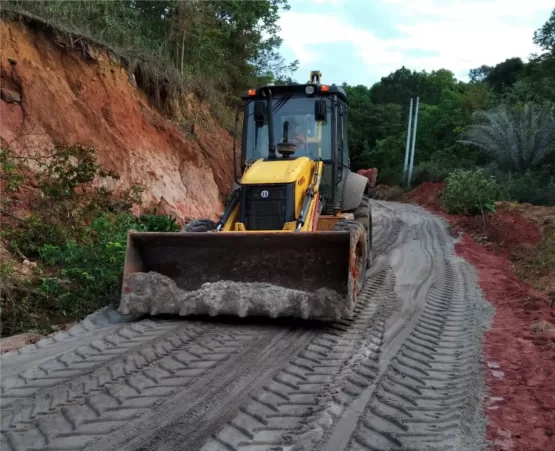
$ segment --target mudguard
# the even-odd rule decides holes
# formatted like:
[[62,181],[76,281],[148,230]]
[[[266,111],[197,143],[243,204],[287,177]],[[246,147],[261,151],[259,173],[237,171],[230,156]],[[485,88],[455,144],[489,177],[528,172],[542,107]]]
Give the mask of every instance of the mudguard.
[[359,174],[352,172],[350,172],[347,177],[343,188],[342,199],[342,211],[350,211],[356,209],[360,204],[368,186],[368,178]]

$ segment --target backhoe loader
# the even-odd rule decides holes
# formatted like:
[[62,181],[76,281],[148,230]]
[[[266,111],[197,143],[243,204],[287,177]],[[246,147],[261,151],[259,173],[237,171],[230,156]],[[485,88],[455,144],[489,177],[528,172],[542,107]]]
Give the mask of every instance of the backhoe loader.
[[[321,72],[312,70],[307,84],[269,85],[244,92],[236,115],[234,141],[235,181],[232,195],[219,220],[201,219],[192,220],[176,233],[130,231],[128,235],[120,313],[172,314],[187,315],[195,314],[281,317],[286,316],[326,320],[351,316],[372,259],[372,222],[367,178],[350,171],[347,132],[347,97],[343,87],[321,83]],[[242,127],[239,160],[236,149],[239,123]]]

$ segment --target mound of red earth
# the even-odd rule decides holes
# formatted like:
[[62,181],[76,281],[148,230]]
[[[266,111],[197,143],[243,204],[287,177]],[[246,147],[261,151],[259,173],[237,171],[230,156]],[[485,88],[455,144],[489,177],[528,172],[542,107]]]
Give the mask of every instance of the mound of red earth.
[[541,232],[537,225],[523,217],[520,212],[503,210],[496,213],[467,217],[448,215],[441,207],[439,196],[443,184],[425,183],[404,196],[406,200],[416,203],[445,218],[454,228],[462,232],[462,239],[456,246],[456,252],[476,267],[478,275],[479,284],[489,302],[493,304],[496,310],[491,328],[486,331],[484,338],[484,349],[486,380],[488,391],[486,402],[486,413],[489,418],[487,433],[491,451],[540,451],[555,450],[555,310],[550,307],[547,297],[516,277],[508,258],[513,251],[533,246],[541,240]]
[[484,347],[488,393],[486,400],[486,413],[490,420],[487,429],[487,437],[492,443],[490,450],[495,451],[545,451],[555,449],[555,310],[549,307],[544,297],[537,294],[526,284],[518,280],[511,269],[511,263],[507,258],[494,254],[477,244],[469,235],[465,234],[456,247],[457,253],[475,266],[478,272],[479,284],[486,297],[496,308],[492,327],[485,332]]
[[437,211],[441,210],[441,204],[439,195],[444,186],[444,183],[437,183],[425,182],[410,192],[405,194],[405,199],[409,201],[423,206],[433,211]]
[[362,169],[358,171],[357,172],[357,173],[366,177],[367,177],[370,183],[370,187],[375,187],[376,185],[378,170],[377,168],[370,168],[368,169]]
[[537,226],[523,217],[519,213],[512,211],[501,211],[495,214],[485,213],[484,215],[470,216],[465,216],[455,219],[454,226],[467,232],[478,242],[487,242],[486,246],[493,247],[497,252],[501,252],[507,254],[516,249],[525,246],[533,246],[540,242],[542,237],[540,230]]

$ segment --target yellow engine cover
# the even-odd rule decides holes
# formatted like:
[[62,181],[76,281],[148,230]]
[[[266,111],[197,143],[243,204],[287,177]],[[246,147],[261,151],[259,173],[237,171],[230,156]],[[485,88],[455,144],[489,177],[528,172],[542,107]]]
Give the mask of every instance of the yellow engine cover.
[[[283,159],[268,161],[261,159],[256,161],[248,167],[246,169],[240,181],[242,185],[265,185],[295,183],[295,197],[294,202],[295,218],[299,217],[307,191],[313,179],[315,170],[318,163],[306,157],[302,157],[295,159]],[[224,226],[222,231],[244,231],[248,232],[239,221],[239,212],[240,206],[238,205],[233,212]],[[311,205],[307,221],[301,230],[312,230],[312,217],[314,205]],[[295,227],[296,221],[284,224],[283,230],[292,231]]]
[[262,159],[255,161],[246,171],[241,180],[241,184],[261,184],[284,183],[289,183],[299,181],[304,177],[303,183],[298,185],[308,187],[316,162],[313,161],[306,157],[300,157],[300,158],[288,160],[281,160],[265,161]]
[[241,180],[241,184],[250,185],[280,184],[289,183],[295,183],[295,217],[299,217],[303,202],[314,172],[316,162],[306,157],[299,157],[299,158],[288,160],[289,159],[281,160],[265,161],[261,159],[253,163],[245,172]]

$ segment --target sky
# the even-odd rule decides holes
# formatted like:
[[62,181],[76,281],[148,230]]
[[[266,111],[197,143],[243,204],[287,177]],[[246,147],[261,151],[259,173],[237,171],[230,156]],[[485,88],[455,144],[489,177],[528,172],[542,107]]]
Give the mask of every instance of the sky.
[[555,4],[554,0],[289,0],[290,11],[282,11],[280,21],[282,44],[280,52],[288,62],[298,59],[301,65],[293,77],[299,82],[308,82],[310,70],[321,70],[323,82],[371,85],[403,65],[412,70],[436,70],[442,68],[451,70],[459,80],[468,81],[468,70],[484,65],[494,65],[508,58],[518,56],[525,61],[531,53],[539,53],[540,49],[532,42],[534,32],[547,21]]

